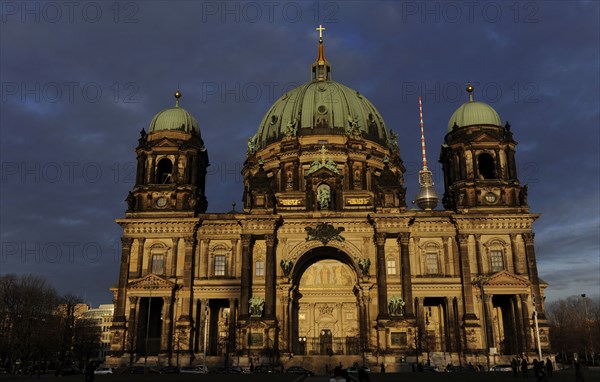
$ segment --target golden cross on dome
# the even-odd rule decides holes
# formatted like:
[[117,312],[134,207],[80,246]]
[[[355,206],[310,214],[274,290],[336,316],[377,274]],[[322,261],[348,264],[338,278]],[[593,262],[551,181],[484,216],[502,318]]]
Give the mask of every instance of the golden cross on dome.
[[322,27],[322,25],[319,25],[319,27],[315,29],[319,31],[319,36],[320,40],[322,40],[323,36],[322,32],[327,28]]

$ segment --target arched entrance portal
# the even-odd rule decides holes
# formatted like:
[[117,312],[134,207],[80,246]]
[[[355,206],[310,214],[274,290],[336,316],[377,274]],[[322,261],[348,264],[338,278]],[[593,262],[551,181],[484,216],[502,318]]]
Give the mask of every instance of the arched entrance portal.
[[359,291],[357,274],[355,266],[350,257],[336,248],[328,247],[318,247],[304,254],[298,261],[293,273],[294,292],[292,306],[292,335],[293,353],[298,355],[313,356],[358,355],[360,351],[361,335],[361,308],[358,297]]

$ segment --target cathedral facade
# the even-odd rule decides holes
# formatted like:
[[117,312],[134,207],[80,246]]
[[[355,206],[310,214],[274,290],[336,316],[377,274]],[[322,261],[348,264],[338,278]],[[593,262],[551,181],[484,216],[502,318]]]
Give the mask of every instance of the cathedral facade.
[[538,277],[532,225],[539,215],[529,212],[526,187],[518,182],[515,158],[516,144],[509,123],[503,125],[495,109],[474,99],[469,85],[469,100],[452,114],[440,156],[445,186],[440,208],[427,166],[423,139],[423,168],[415,208],[407,208],[403,165],[395,135],[385,124],[377,109],[360,93],[332,80],[321,36],[316,60],[312,66],[312,80],[286,93],[270,107],[248,146],[244,170],[243,211],[206,214],[205,179],[209,161],[196,118],[179,106],[180,92],[176,93],[176,105],[157,114],[137,142],[137,182],[127,198],[128,212],[117,222],[123,229],[120,275],[115,295],[110,364],[127,364],[148,360],[161,365],[207,364],[215,366],[261,364],[301,365],[323,371],[326,364],[385,364],[388,370],[398,370],[415,361],[436,364],[495,363],[518,356],[529,356],[548,349],[548,326],[544,315],[543,290],[546,286]]

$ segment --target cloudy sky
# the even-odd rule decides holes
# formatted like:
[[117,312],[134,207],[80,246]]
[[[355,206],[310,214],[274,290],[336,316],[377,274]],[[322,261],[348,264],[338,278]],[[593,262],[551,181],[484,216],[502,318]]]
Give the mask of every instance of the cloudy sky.
[[232,202],[242,203],[241,171],[247,139],[254,134],[267,108],[284,92],[309,80],[318,38],[315,27],[323,23],[327,57],[333,66],[333,78],[365,95],[380,111],[389,127],[396,131],[406,171],[408,201],[416,195],[420,145],[417,96],[423,95],[428,153],[441,195],[443,184],[437,160],[450,115],[467,99],[464,88],[469,80],[475,85],[475,99],[493,105],[503,121],[510,121],[516,140],[520,183],[529,185],[530,211],[542,214],[535,225],[538,266],[541,277],[551,285],[545,292],[549,300],[582,293],[600,295],[599,94],[599,26],[600,3],[555,1],[455,1],[348,1],[248,2],[140,1],[50,2],[0,1],[0,34],[1,244],[0,273],[31,273],[46,276],[59,291],[77,293],[95,305],[112,301],[108,289],[118,278],[120,229],[113,220],[124,215],[124,200],[134,181],[134,150],[140,132],[158,111],[174,105],[173,93],[179,85],[183,96],[180,104],[198,119],[211,162],[207,188],[209,211],[230,211]]

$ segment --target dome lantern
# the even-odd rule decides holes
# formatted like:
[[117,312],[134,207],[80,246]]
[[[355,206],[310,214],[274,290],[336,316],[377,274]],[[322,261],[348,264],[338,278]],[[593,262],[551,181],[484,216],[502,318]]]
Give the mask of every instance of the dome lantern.
[[331,79],[331,65],[326,59],[324,53],[323,36],[322,32],[327,28],[322,27],[322,25],[315,29],[319,31],[319,37],[318,56],[316,60],[312,65],[312,80],[322,81]]

